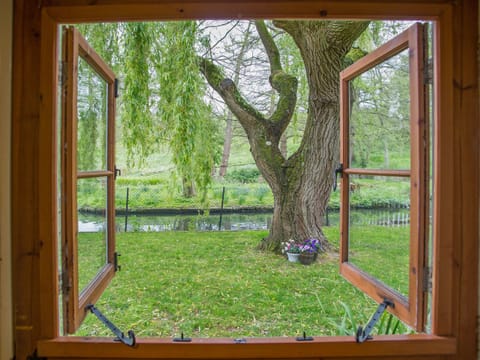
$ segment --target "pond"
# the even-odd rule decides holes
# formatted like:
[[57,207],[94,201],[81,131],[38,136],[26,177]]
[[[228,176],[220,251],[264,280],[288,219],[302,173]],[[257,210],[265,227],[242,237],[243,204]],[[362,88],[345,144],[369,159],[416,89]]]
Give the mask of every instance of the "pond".
[[[141,232],[184,231],[218,231],[219,229],[229,231],[254,230],[268,230],[271,225],[272,213],[229,213],[222,216],[221,225],[220,223],[220,214],[210,215],[157,215],[129,214],[127,218],[124,215],[116,216],[116,231]],[[351,220],[357,225],[407,226],[410,224],[408,208],[388,208],[386,209],[365,209],[355,210],[355,218]],[[79,232],[91,232],[102,231],[104,226],[103,217],[99,215],[79,213]],[[339,226],[339,214],[338,210],[329,210],[324,220],[324,226]]]

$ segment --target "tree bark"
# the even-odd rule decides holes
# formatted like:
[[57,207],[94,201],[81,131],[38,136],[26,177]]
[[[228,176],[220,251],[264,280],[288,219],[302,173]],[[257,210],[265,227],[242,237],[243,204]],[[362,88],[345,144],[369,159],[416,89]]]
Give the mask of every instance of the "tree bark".
[[274,199],[274,211],[270,233],[260,244],[260,248],[266,250],[281,251],[281,242],[289,239],[302,240],[309,238],[318,238],[326,251],[330,246],[322,231],[321,227],[333,184],[333,174],[339,160],[339,72],[343,69],[345,57],[355,40],[368,26],[368,22],[338,21],[275,21],[274,24],[291,35],[299,48],[305,65],[309,88],[309,111],[304,134],[298,150],[287,159],[279,150],[280,140],[292,117],[296,103],[297,79],[283,71],[278,50],[264,23],[257,20],[256,27],[267,53],[270,64],[270,85],[280,94],[275,110],[271,116],[266,118],[249,104],[241,95],[232,81],[223,77],[220,69],[205,59],[201,59],[201,68],[209,83],[222,97],[247,133],[253,157],[260,171],[272,190]]

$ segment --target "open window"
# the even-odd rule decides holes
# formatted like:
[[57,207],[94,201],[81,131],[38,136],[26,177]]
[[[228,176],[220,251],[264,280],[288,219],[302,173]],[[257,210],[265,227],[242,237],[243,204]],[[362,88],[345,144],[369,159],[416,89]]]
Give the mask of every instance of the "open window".
[[[418,331],[423,331],[425,326],[426,306],[426,251],[428,204],[427,200],[428,142],[427,109],[424,76],[424,24],[415,24],[406,31],[356,62],[341,73],[341,168],[342,172],[341,189],[341,239],[340,266],[341,274],[354,285],[380,303],[387,300],[394,304],[387,309]],[[410,224],[399,231],[394,227],[383,227],[380,237],[375,235],[375,227],[384,224],[374,224],[367,227],[356,222],[355,198],[359,191],[372,191],[391,195],[385,202],[395,199],[395,206],[404,203],[406,216],[391,220]],[[403,155],[403,161],[388,162],[388,153],[395,151]],[[384,246],[394,247],[397,257],[385,258]],[[368,143],[358,143],[356,135],[362,131],[368,137]]]
[[[74,28],[65,28],[63,37],[62,88],[62,212],[63,229],[62,247],[63,319],[65,332],[74,333],[86,315],[86,306],[95,303],[114,275],[116,268],[114,215],[114,183],[116,174],[114,160],[114,127],[116,82],[114,74]],[[78,221],[79,208],[96,209],[104,218],[105,226],[92,232],[79,232]],[[95,194],[96,196],[78,196],[78,194]],[[89,273],[85,269],[95,269]]]

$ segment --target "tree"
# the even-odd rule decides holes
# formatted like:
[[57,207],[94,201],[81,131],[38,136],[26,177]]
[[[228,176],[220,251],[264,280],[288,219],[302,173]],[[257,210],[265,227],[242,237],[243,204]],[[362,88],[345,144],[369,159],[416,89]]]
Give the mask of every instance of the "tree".
[[[195,46],[198,41],[198,29],[196,21],[183,22],[100,24],[80,25],[79,29],[105,61],[113,67],[120,79],[121,90],[118,109],[120,114],[122,140],[126,153],[128,166],[143,166],[148,156],[156,152],[164,151],[165,146],[170,150],[177,174],[185,196],[193,196],[197,189],[204,200],[207,188],[211,180],[210,174],[219,156],[219,148],[218,129],[209,107],[204,100],[206,83],[199,72],[195,57]],[[92,136],[98,137],[99,131],[95,132],[95,122],[85,120],[85,144],[90,146],[96,141]],[[90,101],[90,106],[84,112],[84,117],[88,120],[87,116],[93,107],[94,101]],[[84,151],[88,163],[89,151]]]
[[198,24],[193,21],[163,23],[158,37],[162,40],[161,53],[154,59],[158,82],[158,98],[156,106],[162,127],[162,131],[169,140],[169,145],[172,151],[172,159],[181,178],[183,186],[183,195],[188,198],[195,195],[195,185],[202,191],[202,198],[205,199],[207,187],[211,180],[211,173],[219,154],[217,137],[218,129],[212,120],[211,111],[202,98],[205,91],[205,84],[198,70],[196,60],[195,45],[197,41]]
[[320,239],[325,249],[329,245],[321,229],[322,221],[327,206],[333,183],[333,175],[339,156],[339,73],[344,66],[346,56],[354,42],[367,27],[369,22],[337,21],[274,21],[275,26],[285,31],[293,38],[299,49],[304,62],[309,86],[308,115],[302,140],[298,149],[288,158],[283,155],[279,148],[280,140],[294,114],[297,98],[297,78],[285,72],[282,67],[279,50],[274,40],[263,21],[256,21],[255,24],[269,59],[270,67],[270,84],[278,93],[276,108],[271,116],[266,117],[249,103],[241,94],[232,80],[224,77],[221,69],[210,60],[203,58],[199,59],[202,71],[211,86],[215,89],[238,119],[247,134],[253,157],[260,171],[272,190],[274,198],[274,212],[270,234],[263,241],[259,248],[280,251],[281,242],[290,238],[299,239],[314,237]]
[[[226,118],[226,122],[224,136],[224,141],[222,157],[221,163],[220,165],[219,176],[223,178],[227,173],[228,164],[229,160],[232,142],[233,134],[233,115],[231,111],[228,111]],[[245,57],[246,52],[248,49],[249,43],[251,36],[251,23],[249,22],[240,43],[240,48],[237,55],[235,59],[235,64],[233,83],[238,87],[241,68]]]

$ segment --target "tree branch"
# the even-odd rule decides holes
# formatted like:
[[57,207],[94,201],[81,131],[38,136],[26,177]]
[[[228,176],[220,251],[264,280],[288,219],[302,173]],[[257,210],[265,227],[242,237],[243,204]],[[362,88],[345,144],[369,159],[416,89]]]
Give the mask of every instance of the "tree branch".
[[294,77],[284,72],[281,64],[279,51],[263,20],[257,20],[255,23],[258,33],[266,51],[270,64],[271,74],[269,79],[271,85],[279,94],[279,99],[275,110],[269,119],[270,130],[279,138],[275,141],[279,141],[281,136],[287,127],[293,115],[296,106],[297,96],[298,80]]
[[280,54],[278,49],[263,20],[256,20],[255,23],[256,28],[262,42],[265,48],[267,55],[269,59],[271,74],[273,74],[278,71],[282,71],[282,68],[280,58]]
[[240,93],[232,80],[224,77],[224,75],[220,67],[216,66],[212,61],[201,57],[197,57],[200,70],[207,80],[210,85],[222,98],[241,123],[245,122],[247,126],[253,126],[255,121],[265,124],[266,120],[263,115],[247,102]]

